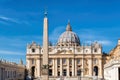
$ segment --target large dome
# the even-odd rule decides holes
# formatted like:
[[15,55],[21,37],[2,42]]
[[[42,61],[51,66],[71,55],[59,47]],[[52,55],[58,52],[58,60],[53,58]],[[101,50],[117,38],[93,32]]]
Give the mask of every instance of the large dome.
[[78,35],[77,37],[76,33],[72,32],[72,28],[71,27],[69,22],[66,28],[66,31],[59,36],[61,37],[59,37],[57,45],[60,46],[79,46],[80,45],[80,41]]

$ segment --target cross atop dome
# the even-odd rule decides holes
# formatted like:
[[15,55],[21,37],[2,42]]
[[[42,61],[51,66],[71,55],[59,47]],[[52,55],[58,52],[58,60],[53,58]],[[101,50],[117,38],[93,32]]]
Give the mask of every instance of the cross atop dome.
[[69,20],[66,28],[66,31],[72,31],[71,24],[70,26],[70,22]]

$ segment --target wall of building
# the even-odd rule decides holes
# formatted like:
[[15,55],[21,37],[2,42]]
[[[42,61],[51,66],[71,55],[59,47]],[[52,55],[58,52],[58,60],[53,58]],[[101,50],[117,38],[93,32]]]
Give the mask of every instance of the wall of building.
[[0,60],[0,80],[24,80],[25,74],[25,66],[23,65],[18,64],[10,62],[8,62],[4,60]]
[[107,56],[106,64],[104,66],[104,78],[107,80],[120,80],[120,68],[119,70],[120,66],[120,40],[118,40],[118,43],[115,47],[115,48],[110,51],[109,56]]

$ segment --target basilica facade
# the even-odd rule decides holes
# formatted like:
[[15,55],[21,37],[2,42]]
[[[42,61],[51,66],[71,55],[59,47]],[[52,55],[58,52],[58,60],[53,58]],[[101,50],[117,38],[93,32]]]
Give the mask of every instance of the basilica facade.
[[[44,63],[43,58],[44,50],[43,52],[43,47],[34,42],[31,42],[33,43],[27,45],[26,58],[26,66],[29,73],[28,74],[34,77],[39,78],[42,76],[42,71],[43,67],[48,67],[49,78],[56,77],[56,78],[61,76],[70,77],[79,77],[77,76],[86,77],[90,77],[97,76],[99,78],[103,78],[103,63],[102,59],[103,57],[102,50],[102,46],[97,42],[93,42],[92,44],[88,45],[81,45],[80,39],[76,33],[72,31],[72,27],[71,26],[69,21],[66,27],[66,30],[61,34],[56,44],[57,45],[51,45],[49,42],[48,51],[48,66],[43,65]],[[48,24],[48,22],[44,23],[44,25]],[[44,19],[47,18],[46,16]]]

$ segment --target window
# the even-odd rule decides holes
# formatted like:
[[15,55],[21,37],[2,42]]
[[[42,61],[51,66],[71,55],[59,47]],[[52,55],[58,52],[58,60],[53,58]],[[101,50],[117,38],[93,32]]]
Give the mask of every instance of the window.
[[52,48],[49,48],[49,52],[52,52]]
[[69,62],[70,65],[72,65],[72,59],[70,59]]
[[86,54],[88,51],[89,50],[86,50]]
[[82,49],[78,48],[78,52],[82,51],[80,50]]
[[97,64],[98,60],[97,62],[97,59],[94,59],[94,62],[92,63]]
[[80,59],[77,59],[77,64],[80,64]]
[[68,46],[68,44],[65,45]]
[[59,52],[60,52],[60,50],[56,51]]
[[62,60],[63,64],[66,64],[66,59],[64,59]]
[[52,76],[52,69],[49,69],[49,76]]
[[57,59],[57,64],[60,65],[60,59]]
[[77,76],[80,76],[81,74],[81,70],[77,70]]
[[70,76],[72,76],[72,72],[70,72]]
[[35,62],[33,58],[32,60],[32,64],[36,63]]
[[94,52],[97,52],[97,49],[94,49]]
[[49,59],[49,64],[52,64],[52,59]]
[[66,76],[66,71],[67,73],[66,69],[63,69],[63,76]]
[[60,72],[58,70],[58,76],[60,76]]
[[33,54],[35,51],[35,49],[32,49]]

